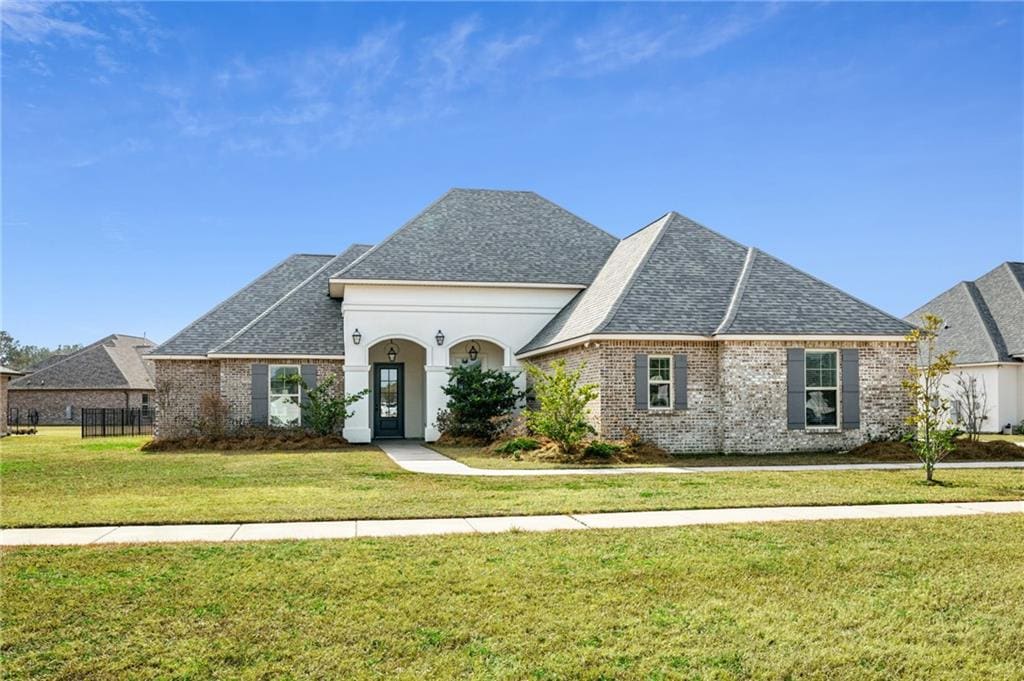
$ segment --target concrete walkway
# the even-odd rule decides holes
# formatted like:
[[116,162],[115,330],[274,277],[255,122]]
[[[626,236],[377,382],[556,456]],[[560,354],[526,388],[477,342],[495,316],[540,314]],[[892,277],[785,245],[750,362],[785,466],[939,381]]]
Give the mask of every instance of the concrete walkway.
[[[481,476],[501,477],[506,476],[525,477],[575,475],[673,474],[773,471],[905,470],[923,468],[921,463],[816,464],[782,465],[711,466],[691,467],[657,466],[585,468],[496,469],[475,468],[454,460],[424,446],[419,442],[407,440],[383,440],[374,442],[399,466],[410,472],[446,475]],[[1005,461],[1001,462],[970,462],[942,463],[937,468],[948,469],[999,468],[1024,469],[1024,461]]]
[[794,521],[929,517],[1024,513],[1024,501],[996,502],[934,503],[842,506],[770,507],[603,513],[587,514],[393,520],[375,520],[188,525],[5,529],[0,531],[0,546],[115,544],[168,542],[227,542],[277,540],[350,539],[358,537],[408,536],[505,532],[514,530],[534,532],[560,530],[660,527]]

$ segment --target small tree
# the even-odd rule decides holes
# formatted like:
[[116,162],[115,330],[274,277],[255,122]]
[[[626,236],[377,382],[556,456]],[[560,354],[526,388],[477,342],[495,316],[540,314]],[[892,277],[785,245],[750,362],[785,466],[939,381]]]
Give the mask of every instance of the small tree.
[[510,414],[525,394],[514,385],[517,376],[498,370],[483,370],[478,364],[452,367],[449,372],[449,382],[442,389],[448,398],[447,413],[439,414],[438,425],[448,435],[472,437],[492,441],[499,431],[502,418]]
[[959,420],[962,425],[968,440],[974,442],[978,441],[984,421],[988,419],[989,412],[986,386],[983,377],[979,383],[978,378],[964,373],[959,373],[955,379],[955,391],[954,398],[959,407]]
[[942,380],[951,370],[956,351],[937,353],[935,345],[938,334],[943,325],[942,319],[932,314],[924,314],[922,327],[916,328],[907,335],[906,339],[915,343],[918,349],[917,361],[908,369],[908,378],[903,381],[903,386],[911,402],[911,412],[906,422],[916,431],[912,446],[925,467],[927,481],[932,483],[935,465],[949,454],[955,447],[954,440],[956,433],[949,415],[949,402],[941,393]]
[[579,384],[584,365],[573,371],[567,371],[564,360],[557,360],[551,363],[551,372],[546,372],[534,365],[527,365],[527,369],[534,382],[534,391],[539,405],[536,410],[526,410],[525,415],[528,426],[536,433],[554,441],[564,455],[571,455],[587,436],[596,432],[586,418],[589,413],[588,404],[598,397],[598,384]]
[[301,406],[304,424],[317,435],[326,436],[336,433],[345,420],[354,414],[348,409],[370,392],[367,388],[357,393],[336,395],[333,387],[337,379],[336,374],[329,374],[319,384],[316,388],[310,389],[302,378],[297,378],[305,392],[306,400]]

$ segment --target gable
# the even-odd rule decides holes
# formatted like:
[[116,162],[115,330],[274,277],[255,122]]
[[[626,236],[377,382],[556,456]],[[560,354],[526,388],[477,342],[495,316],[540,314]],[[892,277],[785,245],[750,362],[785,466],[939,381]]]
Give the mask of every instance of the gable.
[[119,389],[154,390],[153,371],[143,356],[154,344],[146,338],[113,334],[26,375],[12,381],[9,386],[13,389]]

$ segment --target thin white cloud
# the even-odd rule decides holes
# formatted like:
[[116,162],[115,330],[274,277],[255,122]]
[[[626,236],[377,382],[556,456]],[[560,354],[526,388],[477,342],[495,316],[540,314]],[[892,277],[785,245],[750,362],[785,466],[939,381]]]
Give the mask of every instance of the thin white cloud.
[[61,6],[53,3],[18,0],[5,0],[0,6],[0,16],[6,31],[5,37],[14,41],[38,44],[44,44],[55,38],[67,40],[80,39],[104,39],[104,35],[81,22],[69,20],[58,16]]

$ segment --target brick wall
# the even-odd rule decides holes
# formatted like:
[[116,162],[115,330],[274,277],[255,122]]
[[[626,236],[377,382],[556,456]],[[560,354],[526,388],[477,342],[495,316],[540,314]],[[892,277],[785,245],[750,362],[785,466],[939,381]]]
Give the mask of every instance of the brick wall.
[[[189,434],[198,420],[200,400],[205,393],[218,393],[228,404],[230,421],[234,423],[249,423],[251,419],[251,365],[256,364],[282,364],[281,360],[265,358],[246,359],[196,360],[160,360],[156,362],[156,371],[158,412],[155,433],[157,437],[167,438],[180,437]],[[315,364],[317,368],[317,381],[322,381],[330,374],[336,374],[335,391],[338,395],[343,389],[343,360],[307,360],[296,364]]]
[[[913,345],[902,341],[841,343],[744,341],[736,342],[681,342],[625,340],[603,341],[564,350],[531,360],[545,369],[554,359],[563,358],[571,369],[587,362],[583,380],[600,384],[600,398],[591,404],[591,421],[603,438],[622,439],[630,428],[644,438],[674,453],[765,453],[848,449],[901,426],[910,406],[900,384],[916,354]],[[851,348],[860,348],[860,393],[861,427],[853,430],[825,432],[787,430],[786,347]],[[637,353],[673,355],[686,352],[688,367],[688,408],[684,410],[651,411],[636,409],[634,357]]]
[[[31,388],[8,390],[9,407],[19,409],[22,420],[31,409],[39,412],[39,425],[73,425],[81,423],[81,408],[140,408],[142,403],[142,395],[147,391],[103,390],[52,390]],[[72,406],[72,419],[67,419],[67,406]],[[149,390],[150,400],[154,400],[154,393]]]
[[0,434],[7,433],[7,421],[8,389],[9,375],[4,374],[0,374]]
[[[914,345],[903,341],[881,342],[742,342],[724,342],[721,351],[722,402],[722,451],[739,453],[802,452],[846,450],[901,426],[909,410],[909,403],[901,386],[907,370],[916,357]],[[786,350],[789,346],[824,349],[858,348],[860,379],[860,429],[827,431],[787,430]]]
[[[602,379],[600,371],[602,359],[593,345],[586,347],[580,345],[568,349],[533,359],[529,362],[546,371],[550,370],[551,363],[559,359],[565,360],[567,369],[573,372],[583,366],[583,372],[581,376],[581,383],[596,383],[601,385]],[[602,392],[599,387],[598,397],[588,405],[590,412],[587,419],[597,432],[602,432],[601,408],[602,400]],[[532,380],[528,378],[528,386],[532,388]],[[531,401],[528,406],[534,407],[536,403]]]

